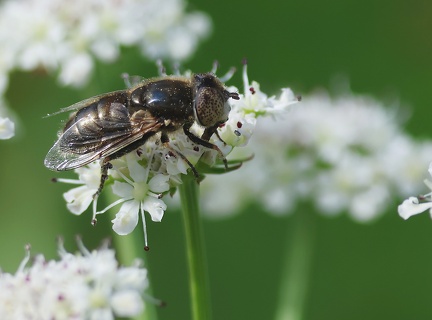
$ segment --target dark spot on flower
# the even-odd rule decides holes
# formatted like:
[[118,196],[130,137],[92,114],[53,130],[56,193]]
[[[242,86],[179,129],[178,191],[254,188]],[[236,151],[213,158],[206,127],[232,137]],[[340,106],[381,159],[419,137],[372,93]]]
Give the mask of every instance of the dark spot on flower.
[[256,92],[254,88],[252,87],[250,87],[249,90],[251,93],[251,94],[255,94]]

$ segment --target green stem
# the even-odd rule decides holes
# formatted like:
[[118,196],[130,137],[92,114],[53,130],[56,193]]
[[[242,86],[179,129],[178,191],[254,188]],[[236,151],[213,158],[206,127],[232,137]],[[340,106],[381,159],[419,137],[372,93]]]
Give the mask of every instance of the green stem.
[[[148,265],[146,257],[145,257],[147,253],[144,250],[144,242],[142,234],[136,230],[133,233],[125,236],[120,236],[114,233],[113,237],[116,250],[117,257],[120,264],[124,266],[130,266],[136,259],[140,259],[145,261],[145,266],[148,270]],[[142,314],[134,318],[134,320],[144,320],[148,319],[155,320],[157,319],[157,305],[152,301],[147,301],[144,299],[145,306],[144,311]],[[147,295],[152,296],[151,281],[149,286],[144,293]]]
[[193,176],[189,175],[183,175],[183,184],[179,186],[179,190],[184,221],[184,225],[186,241],[186,245],[189,273],[189,280],[192,317],[193,320],[207,320],[211,319],[210,293],[209,286],[209,281],[207,271],[207,265],[202,225],[198,202],[199,192],[198,184]]
[[292,219],[294,224],[292,237],[289,236],[287,249],[284,260],[278,307],[276,311],[276,320],[302,320],[304,316],[305,303],[309,284],[309,279],[313,248],[313,241],[314,229],[312,221],[313,217],[307,212],[298,212]]

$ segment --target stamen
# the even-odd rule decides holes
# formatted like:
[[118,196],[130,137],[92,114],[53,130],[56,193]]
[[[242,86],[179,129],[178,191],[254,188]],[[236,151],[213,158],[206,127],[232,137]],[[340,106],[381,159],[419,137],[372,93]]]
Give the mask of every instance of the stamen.
[[91,254],[91,253],[84,245],[82,241],[82,240],[81,236],[77,236],[76,239],[76,241],[78,248],[83,255],[84,256],[90,256]]
[[179,77],[180,73],[180,64],[177,62],[176,61],[173,65],[173,73],[174,75],[178,75]]
[[163,193],[155,193],[150,191],[146,193],[148,194],[147,195],[154,197],[158,199],[161,199],[163,197]]
[[126,201],[131,200],[134,198],[132,197],[130,198],[123,198],[119,199],[108,206],[104,209],[100,211],[96,212],[96,216],[98,214],[102,214],[104,213],[113,207],[117,205]]
[[30,251],[31,247],[30,244],[26,244],[25,247],[25,249],[26,253],[24,258],[20,264],[17,270],[16,274],[23,272],[24,269],[26,265],[30,259]]
[[128,73],[122,73],[121,76],[127,88],[131,88],[132,86],[130,79],[130,77]]
[[150,168],[151,166],[151,162],[152,164],[155,149],[153,148],[151,148],[150,154],[148,158],[149,160],[148,159],[148,164],[146,170],[146,179],[148,180]]
[[140,203],[140,209],[142,220],[143,225],[144,239],[144,245],[145,243],[144,250],[147,251],[149,250],[147,235],[146,222],[145,216],[145,213],[142,207],[142,203]]
[[226,82],[231,79],[235,72],[236,72],[236,68],[235,67],[231,67],[226,74],[219,78],[221,82]]
[[97,196],[93,199],[93,203],[92,208],[93,214],[91,223],[94,227],[96,225],[97,221],[96,214],[97,216],[97,202],[98,198]]
[[158,66],[158,71],[160,76],[167,76],[165,67],[164,66],[161,59],[158,59],[156,62],[157,68]]
[[68,253],[65,249],[64,246],[64,241],[63,237],[59,236],[57,237],[58,251],[59,256],[63,257],[65,255]]
[[244,92],[247,92],[248,88],[250,88],[248,77],[247,70],[247,63],[245,62],[243,66],[243,73],[242,75],[244,87]]
[[213,63],[212,68],[210,72],[214,74],[216,74],[219,64],[219,63],[216,59]]
[[146,294],[147,293],[143,293],[143,298],[145,301],[153,304],[160,307],[165,307],[167,303],[159,299],[157,299],[151,296]]
[[83,184],[83,182],[77,179],[72,179],[56,178],[52,178],[51,182],[58,182],[70,184]]
[[132,181],[121,172],[118,168],[113,165],[112,164],[112,169],[116,171],[126,182],[132,185],[133,185],[134,182]]

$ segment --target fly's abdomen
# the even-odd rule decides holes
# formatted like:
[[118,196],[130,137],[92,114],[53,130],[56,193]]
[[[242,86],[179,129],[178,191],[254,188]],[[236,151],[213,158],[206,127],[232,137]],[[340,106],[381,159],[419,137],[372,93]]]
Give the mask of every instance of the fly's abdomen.
[[71,117],[64,130],[63,136],[60,142],[60,148],[65,151],[80,154],[84,154],[98,149],[103,142],[115,138],[120,133],[123,135],[128,132],[131,128],[130,118],[128,110],[128,99],[126,93],[116,93],[116,94],[99,100],[79,110]]

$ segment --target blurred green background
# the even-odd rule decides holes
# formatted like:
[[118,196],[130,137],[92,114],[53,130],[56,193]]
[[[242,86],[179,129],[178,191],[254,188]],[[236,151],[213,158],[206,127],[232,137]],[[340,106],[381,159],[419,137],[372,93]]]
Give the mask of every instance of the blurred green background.
[[[411,135],[424,138],[431,137],[431,118],[432,42],[429,35],[432,28],[432,1],[359,0],[301,1],[190,1],[190,9],[206,11],[213,18],[214,28],[212,36],[200,46],[195,56],[184,66],[197,72],[208,71],[214,59],[220,60],[222,73],[231,66],[241,67],[241,59],[248,58],[250,78],[260,82],[262,91],[276,95],[280,88],[288,86],[306,99],[308,92],[318,87],[330,88],[334,76],[343,75],[347,77],[354,92],[370,94],[380,99],[395,97],[411,107],[412,115],[406,126]],[[52,173],[43,166],[43,159],[54,141],[63,116],[42,118],[48,113],[87,97],[123,87],[122,72],[147,76],[157,75],[153,63],[144,62],[135,50],[124,50],[121,60],[111,65],[98,65],[90,85],[83,90],[59,88],[53,78],[43,73],[13,73],[7,95],[10,106],[19,116],[21,133],[14,139],[0,142],[0,266],[7,272],[15,271],[24,255],[24,245],[31,242],[33,254],[42,252],[49,258],[56,257],[56,236],[63,235],[68,249],[75,250],[74,234],[82,234],[87,247],[93,248],[103,239],[110,236],[110,216],[101,216],[95,229],[90,224],[91,212],[75,217],[67,211],[61,195],[71,186],[49,182],[52,177],[75,177],[72,173]],[[397,214],[397,205],[404,199],[394,199],[385,215],[377,221],[366,225],[355,223],[345,215],[330,219],[313,212],[308,203],[299,208],[297,214],[310,213],[313,225],[313,253],[309,287],[305,308],[305,319],[427,319],[432,317],[430,302],[432,295],[432,222],[426,213],[404,222]],[[209,261],[214,319],[272,319],[275,312],[283,261],[292,233],[294,217],[275,218],[256,207],[249,208],[229,219],[204,221]],[[159,311],[160,319],[189,319],[189,305],[181,213],[168,208],[162,223],[148,223],[151,250],[146,254],[155,296],[167,302],[167,306]],[[241,76],[238,72],[230,83],[241,87]]]

